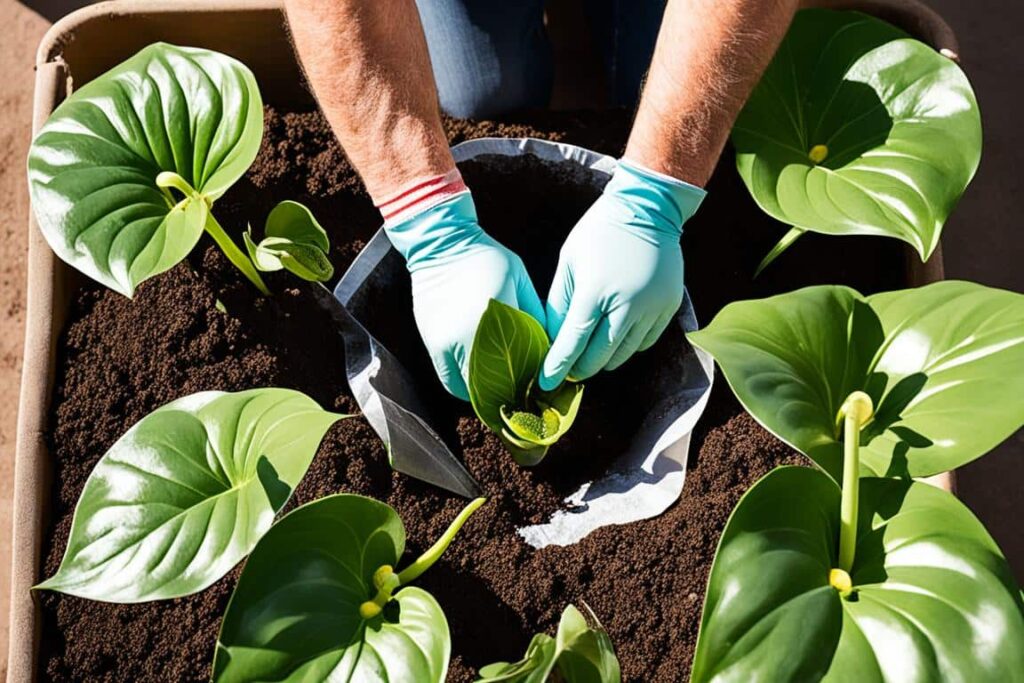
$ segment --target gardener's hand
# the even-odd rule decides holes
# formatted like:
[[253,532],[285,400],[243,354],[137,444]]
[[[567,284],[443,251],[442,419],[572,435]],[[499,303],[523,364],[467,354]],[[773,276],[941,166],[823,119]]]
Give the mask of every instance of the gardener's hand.
[[440,380],[451,394],[469,401],[466,382],[469,356],[478,323],[491,298],[521,309],[544,324],[544,309],[520,258],[484,232],[478,224],[474,203],[470,192],[463,192],[403,222],[388,225],[387,233],[396,249],[405,256],[412,280],[415,320]]
[[642,168],[623,159],[603,193],[573,229],[564,243],[548,299],[546,328],[554,343],[545,359],[539,382],[541,389],[552,390],[568,376],[581,381],[604,369],[615,369],[636,353],[654,345],[675,315],[683,299],[683,259],[679,241],[683,224],[697,209],[706,192],[695,186]]

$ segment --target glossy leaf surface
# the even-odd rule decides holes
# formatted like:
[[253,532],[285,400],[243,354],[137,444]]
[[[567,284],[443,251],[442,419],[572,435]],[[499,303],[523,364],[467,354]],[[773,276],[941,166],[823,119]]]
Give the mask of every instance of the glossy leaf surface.
[[395,511],[384,503],[352,494],[340,494],[316,500],[288,514],[268,532],[247,561],[224,618],[214,662],[214,681],[351,681],[441,683],[445,678],[451,650],[447,621],[434,598],[417,587],[405,587],[394,595],[398,606],[366,621],[360,616],[359,605],[374,595],[373,574],[381,565],[396,566],[405,548],[405,531]]
[[[262,134],[262,102],[253,74],[239,61],[209,50],[156,43],[77,90],[55,110],[32,143],[27,167],[33,208],[41,231],[57,255],[84,274],[129,297],[140,282],[175,265],[189,253],[203,232],[209,204],[221,196],[248,168],[258,151]],[[175,195],[155,184],[160,172],[175,172],[206,200]]]
[[313,400],[296,391],[271,388],[232,393],[205,391],[178,399],[147,415],[122,436],[100,460],[87,481],[76,508],[66,552],[57,573],[37,587],[110,602],[138,602],[177,597],[201,591],[221,577],[253,549],[308,468],[327,429],[342,416],[322,410]]
[[308,208],[297,202],[287,200],[278,204],[268,215],[264,232],[266,237],[257,244],[248,231],[243,235],[250,257],[260,270],[269,272],[285,269],[303,279],[310,281],[327,281],[333,274],[333,267],[328,259],[329,245],[327,234]]
[[691,681],[820,681],[860,683],[955,681],[990,682],[1019,681],[1024,668],[1024,605],[1005,558],[982,526],[954,496],[930,485],[902,480],[872,478],[862,479],[855,562],[850,572],[854,592],[846,598],[829,585],[828,573],[836,564],[841,490],[827,475],[807,467],[781,467],[766,475],[742,498],[726,526],[711,573]]
[[478,417],[501,438],[518,463],[527,466],[536,465],[544,456],[548,448],[571,427],[582,397],[583,385],[568,382],[551,392],[539,392],[534,383],[550,344],[545,330],[533,317],[496,300],[491,300],[478,326],[470,356],[468,385],[471,402]]
[[981,125],[977,102],[967,78],[954,62],[881,20],[854,12],[813,9],[799,12],[773,60],[736,121],[732,136],[739,172],[755,200],[768,215],[796,228],[834,235],[878,235],[898,238],[913,246],[924,261],[938,244],[942,227],[977,169],[981,150]]
[[492,298],[480,321],[474,339],[469,362],[469,391],[473,408],[482,421],[499,434],[504,425],[501,416],[502,405],[511,408],[526,406],[529,392],[550,344],[544,328],[531,316]]
[[578,609],[570,605],[563,612],[555,639],[543,633],[535,635],[531,642],[523,659],[514,663],[499,662],[480,669],[479,683],[545,683],[553,674],[566,683],[619,683],[621,679],[620,667],[611,642],[606,632],[597,623],[592,627]]
[[688,335],[691,341],[715,357],[740,402],[763,426],[838,477],[842,455],[836,418],[841,402],[855,389],[871,394],[877,412],[862,434],[861,464],[868,472],[881,476],[927,476],[958,467],[988,452],[1024,423],[1024,295],[967,282],[945,281],[923,287],[863,297],[852,289],[834,286],[811,287],[762,300],[738,302],[726,306],[706,328]]

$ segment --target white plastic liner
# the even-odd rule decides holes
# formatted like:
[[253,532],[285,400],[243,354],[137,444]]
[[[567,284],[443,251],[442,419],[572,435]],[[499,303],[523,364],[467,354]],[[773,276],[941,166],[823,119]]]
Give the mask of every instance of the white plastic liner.
[[[602,526],[633,522],[657,516],[674,503],[682,492],[692,431],[705,408],[713,382],[713,361],[709,355],[682,342],[678,352],[683,355],[682,372],[677,382],[664,382],[656,404],[632,441],[629,450],[617,458],[603,477],[584,485],[566,499],[567,509],[556,512],[546,523],[520,528],[519,533],[528,544],[538,549],[550,545],[571,545]],[[416,422],[416,464],[427,451],[434,463],[453,463],[455,458],[425,420],[418,415],[415,386],[408,386],[408,394],[390,380],[388,396],[380,396],[376,386],[383,383],[374,377],[387,373],[387,365],[397,363],[385,350],[383,361],[376,349],[383,348],[360,326],[349,326],[367,336],[357,344],[345,343],[364,350],[364,357],[348,363],[353,392],[377,433],[389,445],[396,468],[404,472],[394,438],[397,433],[410,434],[402,425]],[[616,167],[615,159],[572,145],[532,139],[484,138],[463,142],[452,149],[456,162],[495,156],[514,156],[529,154],[554,163],[573,162],[585,170],[585,178],[602,188]],[[374,278],[379,296],[381,280],[386,281],[402,263],[380,230],[335,288],[335,295],[357,321],[372,301],[360,294],[365,283]],[[688,332],[698,328],[688,292],[674,322]],[[406,382],[437,381],[433,378],[411,378],[399,367],[395,372]]]

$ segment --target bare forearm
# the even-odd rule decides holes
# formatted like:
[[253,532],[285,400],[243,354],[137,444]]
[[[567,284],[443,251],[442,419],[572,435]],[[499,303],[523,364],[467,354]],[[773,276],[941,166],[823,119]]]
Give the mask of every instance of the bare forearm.
[[652,169],[700,186],[706,184],[722,151],[736,116],[782,40],[798,4],[798,0],[669,0],[625,157]]
[[372,197],[380,198],[420,178],[448,173],[454,165],[442,127],[428,51],[414,0],[331,0],[286,0],[287,14],[298,53],[321,106],[348,157],[359,172]]

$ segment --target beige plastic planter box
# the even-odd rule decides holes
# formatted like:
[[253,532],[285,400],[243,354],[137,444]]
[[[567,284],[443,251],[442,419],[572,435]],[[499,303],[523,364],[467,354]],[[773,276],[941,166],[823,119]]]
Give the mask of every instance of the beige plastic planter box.
[[[55,24],[45,36],[37,54],[33,128],[37,130],[53,110],[76,85],[89,81],[152,42],[161,41],[211,48],[239,58],[254,71],[267,102],[310,101],[288,39],[281,4],[278,0],[124,0],[97,4],[74,13]],[[54,256],[32,218],[29,223],[28,310],[16,450],[11,611],[8,680],[12,683],[35,681],[40,629],[38,606],[30,589],[39,580],[41,545],[49,521],[51,460],[46,444],[57,342],[81,276]],[[860,8],[898,24],[953,57],[957,48],[952,32],[939,17],[919,3],[908,0],[812,3],[845,8]],[[942,278],[942,259],[940,250],[924,265],[907,249],[908,285],[922,285]],[[952,475],[942,475],[937,483],[951,489]]]

